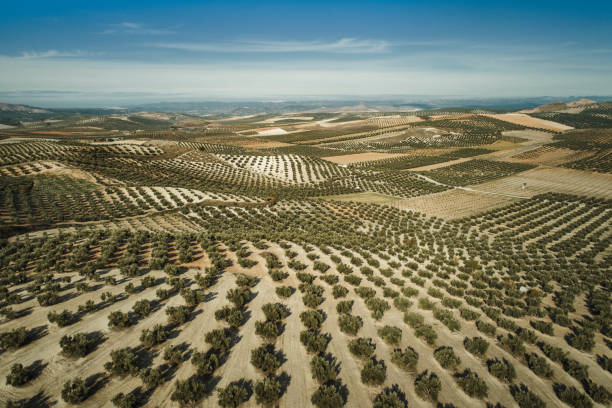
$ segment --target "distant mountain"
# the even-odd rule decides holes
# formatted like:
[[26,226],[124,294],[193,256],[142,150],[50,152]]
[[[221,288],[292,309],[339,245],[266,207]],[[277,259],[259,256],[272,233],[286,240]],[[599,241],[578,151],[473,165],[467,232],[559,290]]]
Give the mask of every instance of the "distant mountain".
[[564,112],[570,110],[580,110],[588,106],[597,104],[597,102],[593,100],[585,98],[583,98],[576,101],[564,102],[554,102],[549,104],[538,106],[532,109],[526,109],[519,112],[524,113],[541,113],[560,112]]
[[46,110],[41,108],[24,105],[1,103],[0,104],[0,111],[5,112],[11,112],[34,113],[51,113]]

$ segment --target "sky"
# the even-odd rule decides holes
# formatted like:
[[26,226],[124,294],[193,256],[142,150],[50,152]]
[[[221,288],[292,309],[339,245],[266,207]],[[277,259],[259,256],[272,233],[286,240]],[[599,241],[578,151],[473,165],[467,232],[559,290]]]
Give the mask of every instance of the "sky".
[[468,1],[313,1],[303,2],[272,1],[258,2],[210,1],[36,1],[4,3],[0,28],[0,101],[61,106],[137,103],[180,100],[272,100],[340,96],[381,96],[400,95],[482,97],[522,97],[588,95],[612,95],[612,1]]

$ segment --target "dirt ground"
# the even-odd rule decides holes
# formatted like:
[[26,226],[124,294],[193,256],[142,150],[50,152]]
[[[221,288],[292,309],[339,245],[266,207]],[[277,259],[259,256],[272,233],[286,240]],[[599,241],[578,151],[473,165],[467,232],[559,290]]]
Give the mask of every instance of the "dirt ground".
[[542,146],[534,150],[518,154],[505,159],[505,161],[521,163],[528,163],[540,165],[555,166],[588,157],[593,155],[593,152],[587,151],[577,151],[569,149],[546,146]]
[[560,132],[573,129],[573,127],[568,126],[555,122],[532,117],[528,115],[519,113],[509,113],[505,114],[489,114],[483,115],[496,119],[524,126],[543,129]]
[[[612,175],[578,170],[550,167],[540,167],[512,176],[468,187],[480,190],[514,195],[531,196],[548,192],[554,192],[578,195],[594,196],[608,199],[612,198]],[[522,188],[524,182],[526,187]]]
[[396,153],[385,153],[369,152],[367,153],[362,153],[346,155],[334,156],[322,157],[322,159],[338,164],[349,164],[372,161],[384,159],[402,157],[407,156],[406,154]]
[[410,210],[445,219],[454,219],[473,215],[496,208],[502,207],[517,201],[517,199],[495,195],[490,195],[467,191],[455,189],[442,192],[396,201],[393,205],[404,210]]

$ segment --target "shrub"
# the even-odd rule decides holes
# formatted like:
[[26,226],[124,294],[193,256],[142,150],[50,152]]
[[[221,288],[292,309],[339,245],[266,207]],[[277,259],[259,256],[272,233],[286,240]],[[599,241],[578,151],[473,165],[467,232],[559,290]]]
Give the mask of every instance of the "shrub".
[[521,339],[516,336],[508,335],[501,338],[500,341],[500,345],[511,353],[516,356],[522,356],[525,352],[525,348]]
[[289,312],[285,306],[279,303],[267,303],[262,306],[262,310],[265,316],[268,321],[276,322],[280,322],[289,315]]
[[582,351],[591,352],[595,345],[594,334],[592,330],[586,329],[580,329],[574,328],[572,333],[570,333],[566,336],[566,340],[568,344],[577,349]]
[[174,390],[171,395],[171,400],[179,403],[180,406],[185,406],[190,404],[194,404],[201,400],[206,394],[206,384],[196,377],[191,377],[185,381],[176,380]]
[[370,358],[373,354],[376,348],[375,344],[371,338],[357,338],[350,341],[348,345],[349,351],[354,355],[360,358]]
[[236,281],[236,285],[242,288],[249,288],[254,286],[255,284],[255,278],[243,274],[239,274],[236,278],[235,283]]
[[362,278],[354,275],[346,275],[344,278],[345,281],[350,284],[354,286],[359,286],[362,280]]
[[436,304],[435,302],[431,301],[427,298],[419,298],[418,303],[418,305],[420,309],[429,310],[433,310]]
[[162,384],[164,381],[164,376],[161,368],[148,368],[142,369],[139,373],[139,377],[147,389],[151,390]]
[[280,281],[288,277],[288,275],[287,273],[277,269],[273,269],[268,272],[273,281]]
[[424,316],[418,313],[413,312],[409,312],[404,314],[404,322],[408,324],[410,327],[415,328],[422,326],[424,323]]
[[6,377],[6,384],[14,386],[20,386],[24,385],[31,380],[32,374],[30,370],[19,363],[16,363],[11,366],[10,371]]
[[497,327],[493,325],[479,320],[480,321],[476,321],[476,325],[478,330],[490,336],[494,336],[496,332]]
[[583,385],[588,395],[596,402],[600,404],[607,405],[611,397],[609,391],[603,386],[596,384],[589,380],[583,382]]
[[228,335],[224,329],[215,329],[208,332],[205,336],[205,341],[215,350],[221,353],[225,353],[230,349],[231,345],[231,339]]
[[418,362],[419,355],[413,348],[407,347],[404,351],[397,349],[392,352],[391,357],[391,361],[398,366],[403,369],[407,371],[414,371]]
[[464,340],[464,345],[466,350],[475,355],[481,357],[485,355],[487,350],[488,350],[489,344],[487,341],[480,337],[467,338],[467,336]]
[[282,394],[282,385],[280,381],[275,377],[267,377],[262,380],[256,381],[254,388],[257,403],[267,405],[272,405],[277,402],[280,398]]
[[224,388],[217,389],[218,399],[218,405],[222,407],[237,407],[248,400],[249,392],[244,384],[240,382],[232,383]]
[[434,357],[443,368],[448,369],[455,369],[461,362],[460,358],[456,355],[451,347],[442,347],[437,349],[434,353]]
[[593,405],[589,398],[585,394],[581,393],[578,389],[573,386],[568,387],[567,385],[556,383],[553,388],[555,392],[560,400],[564,402],[570,406],[576,408],[589,408],[593,406]]
[[367,287],[360,287],[356,289],[355,288],[355,293],[359,296],[364,299],[371,298],[375,296],[376,296],[376,292],[374,289]]
[[401,311],[404,312],[406,311],[412,306],[413,302],[408,299],[404,297],[399,296],[394,298],[393,303],[396,308]]
[[395,384],[392,388],[387,387],[375,397],[372,407],[375,408],[408,408],[408,404],[403,394]]
[[86,335],[81,333],[78,333],[72,336],[65,335],[61,338],[59,343],[63,353],[68,356],[73,357],[83,357],[88,354],[90,350],[93,345],[94,341],[89,339]]
[[334,358],[330,356],[315,355],[311,360],[310,365],[312,377],[315,380],[320,384],[335,380],[337,377],[339,370]]
[[549,345],[549,344],[542,342],[537,344],[547,357],[553,361],[558,362],[562,362],[567,359],[568,353],[562,349],[558,347]]
[[401,328],[386,325],[382,328],[378,329],[378,333],[381,338],[387,343],[393,345],[397,345],[401,341],[402,333]]
[[134,408],[138,406],[138,398],[135,394],[131,393],[127,394],[121,393],[117,393],[111,400],[114,406],[121,408]]
[[56,323],[60,327],[64,327],[74,323],[78,318],[71,312],[67,310],[63,310],[62,312],[57,312],[53,311],[49,312],[47,316],[50,323]]
[[538,376],[548,378],[552,377],[553,373],[552,369],[545,358],[541,357],[534,353],[529,353],[525,355],[528,365],[531,370]]
[[418,327],[415,329],[415,335],[420,338],[421,338],[426,341],[429,345],[434,345],[437,338],[437,334],[433,328],[432,326],[427,325],[423,325]]
[[234,304],[238,308],[242,308],[251,298],[251,291],[247,288],[233,288],[229,289],[225,297]]
[[59,295],[55,292],[46,292],[37,296],[37,299],[41,307],[42,306],[50,306],[58,303],[60,299]]
[[273,346],[269,345],[264,345],[252,350],[251,355],[251,364],[256,368],[267,374],[273,373],[275,371],[280,367],[280,360],[276,357],[276,353]]
[[89,390],[85,383],[82,379],[77,377],[77,378],[72,379],[65,382],[62,389],[61,394],[62,399],[66,402],[70,404],[78,404],[84,401],[88,396]]
[[197,351],[193,353],[191,360],[192,364],[196,367],[198,376],[201,377],[212,375],[217,368],[219,367],[220,363],[219,356],[215,350],[212,349],[205,353]]
[[383,361],[378,361],[372,358],[365,364],[361,372],[361,380],[363,384],[370,385],[380,385],[385,382],[386,376],[386,367]]
[[349,314],[351,313],[354,302],[353,300],[344,300],[346,301],[341,301],[336,305],[336,309],[339,314]]
[[314,308],[318,307],[324,300],[321,296],[316,293],[311,292],[307,292],[303,297],[303,302],[307,307]]
[[340,330],[344,333],[351,335],[356,335],[363,325],[363,321],[360,317],[347,314],[341,314],[338,319]]
[[552,336],[554,335],[554,331],[553,326],[551,322],[536,320],[532,320],[531,322],[530,320],[530,325],[535,329],[545,334]]
[[588,366],[580,364],[578,361],[571,359],[567,358],[562,361],[564,370],[570,375],[576,379],[581,382],[588,380]]
[[122,376],[129,375],[138,375],[138,359],[136,354],[128,348],[123,348],[125,349],[114,350],[110,352],[111,361],[104,364],[105,370],[109,372],[109,374]]
[[274,322],[270,321],[255,321],[255,333],[260,336],[266,341],[274,341],[279,336],[280,332],[278,324]]
[[0,333],[0,347],[6,350],[19,348],[27,344],[30,339],[30,337],[24,326],[4,333]]
[[330,339],[328,335],[322,334],[316,331],[310,330],[305,330],[300,333],[300,340],[301,342],[309,353],[321,353],[325,351],[328,343]]
[[435,373],[427,374],[429,372],[425,371],[416,378],[415,383],[415,391],[417,395],[421,398],[425,400],[437,401],[438,395],[441,390],[442,386],[441,381]]
[[308,310],[300,313],[300,318],[303,324],[307,329],[316,330],[320,329],[324,318],[323,312],[319,310]]
[[164,349],[163,360],[169,363],[168,364],[172,366],[176,366],[182,362],[184,357],[181,349],[177,346],[169,346]]
[[348,294],[349,290],[344,287],[340,285],[336,285],[333,287],[332,294],[335,299],[339,298],[344,297]]
[[435,318],[441,322],[446,326],[452,331],[456,331],[460,330],[461,326],[458,320],[455,319],[452,311],[436,308],[434,308],[433,313]]
[[382,299],[372,297],[365,300],[365,304],[368,309],[372,312],[372,317],[377,320],[381,319],[386,311],[390,309],[390,306],[388,302]]
[[523,383],[519,386],[511,386],[510,389],[512,395],[515,400],[520,408],[545,408],[546,404],[541,400],[539,396],[531,391]]
[[510,362],[505,359],[500,360],[496,359],[494,360],[490,360],[487,362],[487,366],[490,373],[497,378],[505,382],[509,383],[513,381],[516,377],[516,372],[514,366]]
[[126,328],[132,324],[132,321],[128,313],[124,313],[120,311],[114,311],[109,314],[108,319],[108,324],[109,328],[114,329]]
[[282,286],[276,288],[276,294],[281,297],[286,298],[290,297],[293,294],[294,290],[292,287],[288,286]]
[[464,372],[455,376],[456,381],[466,394],[472,397],[479,398],[488,397],[488,387],[486,383],[475,373],[468,369],[467,368]]
[[190,319],[191,315],[191,309],[187,306],[182,305],[180,306],[168,306],[165,311],[171,324],[181,325],[185,323]]
[[341,392],[340,386],[335,383],[326,384],[320,385],[311,398],[311,403],[315,406],[319,408],[334,408],[338,407],[343,406],[345,402]]
[[140,337],[140,341],[144,344],[145,347],[152,347],[160,344],[167,340],[169,335],[169,332],[167,328],[159,324],[157,324],[150,329],[146,329],[142,330]]
[[468,321],[472,321],[476,320],[480,317],[480,313],[479,313],[467,308],[461,308],[460,311],[460,316],[464,319]]

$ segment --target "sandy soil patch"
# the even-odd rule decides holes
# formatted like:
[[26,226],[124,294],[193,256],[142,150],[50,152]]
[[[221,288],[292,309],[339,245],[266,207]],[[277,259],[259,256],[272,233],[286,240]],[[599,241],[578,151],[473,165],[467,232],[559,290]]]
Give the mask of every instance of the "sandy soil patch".
[[281,128],[273,128],[271,129],[261,130],[257,130],[257,135],[262,136],[282,135],[287,134],[288,132]]
[[290,120],[305,121],[309,121],[313,119],[313,117],[311,116],[276,116],[278,117],[269,118],[262,121],[256,123],[274,123],[281,120]]
[[474,215],[486,211],[508,205],[517,200],[509,197],[483,194],[456,189],[398,201],[395,202],[395,206],[404,210],[411,210],[427,214],[429,216],[434,216],[446,219],[451,219]]
[[503,136],[517,137],[527,139],[532,143],[544,143],[553,141],[553,135],[547,132],[525,129],[527,130],[522,130],[506,131],[502,132]]
[[465,158],[460,158],[458,159],[445,162],[413,168],[409,169],[411,171],[427,171],[445,167],[452,165],[461,163],[467,161],[471,160],[475,157],[469,157]]
[[394,158],[406,156],[406,154],[396,153],[383,153],[370,152],[366,153],[363,153],[347,155],[334,156],[322,157],[322,159],[338,164],[348,164],[371,161],[379,160],[384,159]]
[[[569,169],[550,167],[543,167],[534,169],[509,177],[468,187],[484,191],[532,197],[531,196],[548,192],[553,192],[600,197],[608,199],[612,198],[612,175]],[[527,184],[523,190],[523,183]]]
[[568,126],[555,122],[532,117],[525,114],[517,113],[510,113],[506,114],[485,114],[485,116],[504,121],[524,126],[544,129],[553,131],[557,132],[561,132],[573,129],[573,127]]
[[242,145],[242,147],[249,149],[249,148],[254,149],[262,149],[282,147],[291,146],[293,145],[289,143],[263,140],[261,141],[255,141],[248,143]]
[[555,166],[592,156],[594,152],[584,151],[576,151],[564,148],[557,148],[549,146],[543,146],[530,151],[520,153],[505,159],[505,161],[521,163],[528,163]]
[[333,200],[342,201],[347,201],[377,204],[390,204],[396,202],[401,199],[395,197],[383,194],[372,192],[363,192],[361,193],[355,193],[336,195],[325,196],[324,198]]

